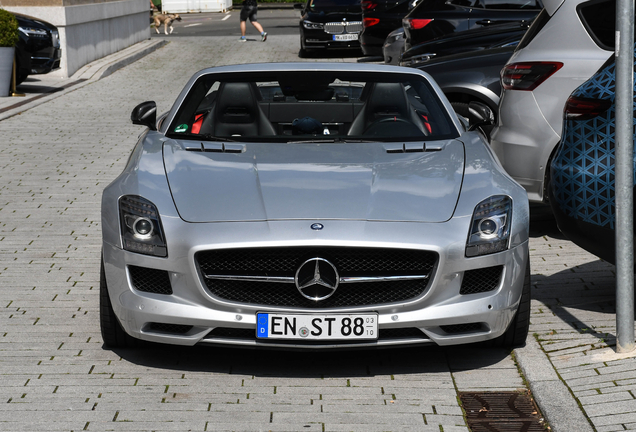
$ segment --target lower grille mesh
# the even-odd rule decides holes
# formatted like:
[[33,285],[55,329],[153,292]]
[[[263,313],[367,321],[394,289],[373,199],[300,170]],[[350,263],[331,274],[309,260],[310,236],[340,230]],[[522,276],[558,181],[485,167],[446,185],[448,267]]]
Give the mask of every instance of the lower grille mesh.
[[128,268],[133,288],[139,291],[158,294],[170,295],[173,293],[168,272],[167,271],[134,266],[128,266]]
[[[208,334],[208,337],[217,337],[247,340],[256,340],[255,329],[239,329],[233,328],[217,327]],[[379,329],[379,340],[387,339],[416,338],[428,339],[425,334],[421,332],[418,328],[401,328],[397,329]]]
[[503,265],[466,271],[463,278],[460,294],[472,294],[486,292],[494,290],[499,286],[500,281],[503,269]]

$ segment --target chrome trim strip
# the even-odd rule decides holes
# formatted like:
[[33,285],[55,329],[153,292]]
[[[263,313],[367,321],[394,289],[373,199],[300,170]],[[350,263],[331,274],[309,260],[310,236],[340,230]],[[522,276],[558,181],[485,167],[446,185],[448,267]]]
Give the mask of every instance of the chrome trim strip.
[[[257,276],[233,275],[204,275],[206,279],[241,281],[260,282],[285,283],[295,283],[295,277],[289,277]],[[377,282],[394,282],[398,281],[423,280],[429,279],[429,276],[425,275],[403,275],[405,276],[400,276],[358,277],[339,277],[339,283],[354,283]]]
[[281,277],[259,276],[232,275],[207,275],[207,274],[203,276],[207,279],[227,280],[240,281],[265,282],[282,283],[288,283],[295,284],[295,277]]
[[341,277],[339,281],[341,283],[354,283],[377,282],[386,282],[407,281],[414,280],[429,279],[429,276],[425,275],[406,275],[402,276],[390,276],[368,277]]

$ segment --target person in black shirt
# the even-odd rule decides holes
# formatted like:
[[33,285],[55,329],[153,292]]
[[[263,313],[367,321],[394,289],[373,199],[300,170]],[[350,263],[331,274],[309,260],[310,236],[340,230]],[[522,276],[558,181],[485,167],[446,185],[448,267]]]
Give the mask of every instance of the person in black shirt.
[[262,26],[257,22],[257,0],[244,0],[242,6],[240,13],[240,23],[241,35],[240,42],[246,42],[246,22],[248,18],[253,26],[260,32],[262,42],[265,42],[267,38],[267,32],[264,31]]

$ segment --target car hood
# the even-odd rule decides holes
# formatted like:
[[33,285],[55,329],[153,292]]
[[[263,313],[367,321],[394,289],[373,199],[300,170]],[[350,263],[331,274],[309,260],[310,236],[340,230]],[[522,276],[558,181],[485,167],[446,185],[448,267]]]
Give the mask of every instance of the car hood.
[[[419,152],[393,152],[402,148],[402,143],[291,144],[267,143],[233,145],[239,152],[206,151],[187,149],[186,142],[168,140],[164,145],[164,164],[171,192],[181,218],[188,222],[285,220],[296,219],[319,220],[325,219],[442,222],[452,217],[460,193],[464,169],[464,146],[459,140],[449,140]],[[209,143],[217,149],[221,149],[221,143]]]
[[57,30],[57,27],[49,23],[38,18],[13,12],[12,13],[16,18],[20,27],[28,27],[41,29],[52,30]]
[[356,10],[342,8],[338,10],[326,11],[310,11],[303,16],[303,19],[318,23],[339,22],[344,20],[351,21],[361,21],[362,17],[360,6],[358,6]]

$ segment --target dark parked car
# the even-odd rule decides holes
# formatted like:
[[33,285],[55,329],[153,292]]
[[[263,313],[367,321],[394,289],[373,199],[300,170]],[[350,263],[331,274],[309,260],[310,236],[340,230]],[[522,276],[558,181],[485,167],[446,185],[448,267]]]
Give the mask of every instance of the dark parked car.
[[439,57],[466,52],[517,45],[529,27],[529,23],[510,23],[477,28],[447,35],[414,46],[402,54],[399,64],[403,66],[410,66],[414,67]]
[[378,56],[383,54],[382,50],[385,40],[390,33],[402,26],[402,20],[413,7],[417,0],[364,0],[361,2],[362,10],[363,30],[360,36],[361,47],[365,56]]
[[[434,78],[457,113],[465,117],[469,117],[469,103],[475,101],[486,104],[492,111],[494,119],[496,115],[501,92],[500,72],[514,51],[515,45],[493,48],[456,54],[438,58],[422,64],[416,68],[428,73]],[[488,136],[492,128],[492,124],[482,128]]]
[[611,263],[615,264],[615,216],[616,212],[615,199],[615,103],[616,89],[615,58],[613,55],[600,69],[597,73],[573,92],[567,101],[564,110],[564,125],[562,137],[551,165],[549,200],[559,228],[569,239],[584,249]]
[[300,33],[301,56],[313,50],[338,49],[360,49],[359,35],[362,30],[362,16],[360,0],[309,0],[304,4],[295,4],[295,9],[301,10]]
[[540,12],[543,7],[541,0],[422,0],[403,20],[403,26],[405,30],[405,49],[407,50],[418,44],[444,35],[474,28],[485,27],[493,25],[514,22],[527,22],[531,20]]
[[18,22],[19,30],[19,40],[16,46],[16,84],[22,83],[30,74],[45,74],[60,67],[61,53],[59,34],[57,27],[43,20],[25,15],[14,13]]

